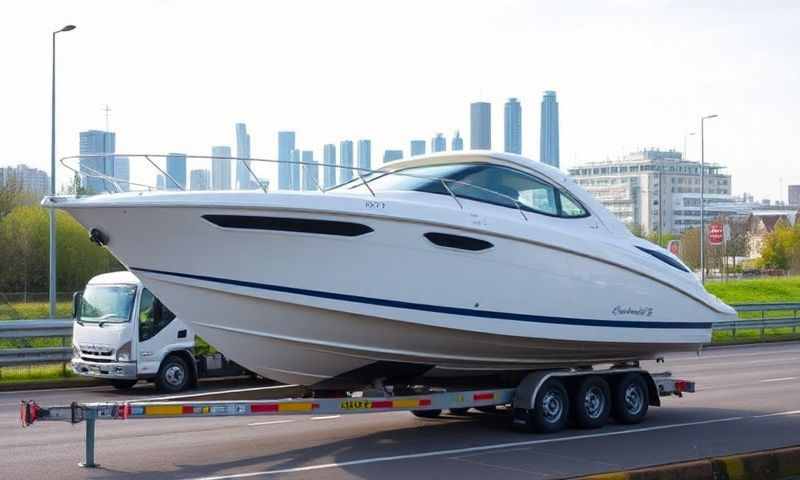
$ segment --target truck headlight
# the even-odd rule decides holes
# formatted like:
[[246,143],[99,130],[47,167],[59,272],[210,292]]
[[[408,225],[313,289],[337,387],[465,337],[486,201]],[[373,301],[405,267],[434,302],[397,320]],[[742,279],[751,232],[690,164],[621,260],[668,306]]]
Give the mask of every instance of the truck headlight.
[[121,346],[117,351],[117,361],[121,361],[125,362],[130,361],[131,357],[131,343],[130,341]]

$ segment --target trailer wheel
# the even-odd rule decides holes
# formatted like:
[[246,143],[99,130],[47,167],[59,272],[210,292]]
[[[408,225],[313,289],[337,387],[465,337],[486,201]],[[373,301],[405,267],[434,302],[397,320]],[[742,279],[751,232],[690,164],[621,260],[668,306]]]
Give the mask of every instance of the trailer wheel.
[[579,428],[590,429],[603,427],[607,422],[610,414],[611,398],[609,385],[601,376],[592,375],[584,378],[579,385],[575,393],[572,406],[576,423]]
[[109,384],[110,383],[112,387],[118,390],[128,390],[132,388],[139,380],[110,380]]
[[547,380],[540,386],[533,403],[533,409],[515,408],[514,413],[513,427],[523,431],[545,433],[554,433],[563,429],[567,424],[569,416],[569,397],[561,380],[555,377]]
[[155,381],[156,386],[158,390],[168,393],[176,393],[182,391],[190,384],[191,378],[191,374],[185,361],[177,355],[169,355],[163,362]]
[[617,422],[624,424],[636,424],[641,422],[646,415],[649,407],[649,394],[646,382],[641,374],[633,372],[623,375],[614,386],[613,390],[612,409],[612,415]]
[[437,409],[432,410],[412,410],[411,413],[417,417],[422,418],[436,418],[440,416],[443,410]]

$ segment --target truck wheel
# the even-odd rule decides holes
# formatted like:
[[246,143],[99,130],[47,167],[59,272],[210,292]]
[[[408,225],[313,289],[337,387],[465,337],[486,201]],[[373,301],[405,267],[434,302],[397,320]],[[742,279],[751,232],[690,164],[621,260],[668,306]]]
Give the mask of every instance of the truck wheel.
[[119,390],[128,390],[132,388],[137,382],[137,380],[110,380],[111,386]]
[[157,389],[167,393],[176,393],[182,391],[190,384],[191,376],[186,362],[180,357],[175,355],[171,355],[164,360],[162,364],[155,382]]
[[417,417],[422,418],[436,418],[440,416],[442,412],[439,408],[434,410],[412,410],[411,413]]
[[617,422],[624,424],[636,424],[641,422],[647,413],[649,406],[649,392],[645,381],[641,374],[632,372],[622,376],[614,386],[613,390],[612,405],[612,415]]
[[588,376],[581,381],[573,398],[573,402],[572,406],[576,423],[579,428],[589,429],[602,427],[607,423],[610,412],[610,389],[608,384],[601,376]]

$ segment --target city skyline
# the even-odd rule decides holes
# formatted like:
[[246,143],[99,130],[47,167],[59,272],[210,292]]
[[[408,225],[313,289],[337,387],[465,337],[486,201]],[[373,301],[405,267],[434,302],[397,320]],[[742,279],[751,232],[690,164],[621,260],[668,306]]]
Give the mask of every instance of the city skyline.
[[[406,145],[410,137],[429,139],[433,132],[459,129],[469,143],[468,101],[479,99],[493,102],[492,124],[502,126],[502,103],[513,94],[527,112],[522,136],[523,156],[539,160],[538,106],[542,90],[559,91],[561,168],[611,157],[615,158],[649,145],[682,150],[687,132],[688,159],[699,160],[699,117],[714,113],[721,117],[706,124],[705,160],[725,164],[738,179],[735,190],[786,201],[786,185],[800,183],[797,155],[791,143],[800,120],[800,91],[790,88],[799,76],[797,5],[706,5],[696,8],[684,5],[575,2],[568,4],[511,1],[496,5],[441,1],[434,5],[412,1],[393,12],[393,25],[363,19],[377,18],[386,8],[376,5],[370,8],[347,0],[332,4],[248,4],[236,9],[219,9],[208,3],[118,2],[112,12],[91,1],[83,3],[43,2],[9,4],[6,9],[15,19],[0,32],[3,44],[20,46],[7,51],[7,65],[17,74],[4,78],[0,99],[4,107],[0,128],[15,140],[4,143],[5,163],[24,163],[49,173],[49,143],[41,139],[48,134],[49,76],[50,31],[70,22],[79,28],[59,38],[56,157],[76,154],[78,131],[105,128],[104,104],[113,107],[108,128],[119,133],[116,152],[208,152],[211,145],[234,145],[230,125],[245,121],[252,136],[252,156],[277,159],[274,132],[287,129],[302,132],[302,144],[316,147],[341,138],[371,138],[374,152]],[[296,36],[295,28],[281,19],[306,17],[309,7],[317,13],[306,26],[329,40],[322,44],[302,37],[264,63],[255,54],[260,46]],[[335,69],[342,51],[373,59],[364,71],[343,71],[320,86],[316,79],[320,68]],[[440,60],[426,54],[434,49],[449,49],[452,67],[441,71]],[[518,45],[534,45],[536,62],[520,62]],[[71,182],[71,173],[60,166],[56,176],[59,187]],[[503,130],[492,130],[492,145],[503,146]],[[411,37],[395,31],[411,24],[417,33]],[[136,35],[132,25],[148,25],[148,35]],[[207,68],[211,65],[236,65],[236,76],[222,68]],[[646,82],[635,72],[660,71]],[[417,67],[403,72],[395,66],[404,61]],[[292,75],[275,75],[276,63]],[[418,75],[423,70],[438,72],[433,78]],[[486,61],[477,69],[473,60],[477,55]],[[185,59],[176,71],[174,58]],[[192,22],[181,22],[191,10]],[[106,75],[90,75],[100,68]]]

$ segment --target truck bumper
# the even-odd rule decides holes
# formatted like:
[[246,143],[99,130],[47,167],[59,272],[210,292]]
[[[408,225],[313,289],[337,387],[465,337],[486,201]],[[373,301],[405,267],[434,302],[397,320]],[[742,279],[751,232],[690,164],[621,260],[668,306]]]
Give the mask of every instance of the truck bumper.
[[72,369],[76,374],[84,376],[108,379],[129,380],[134,380],[138,378],[137,373],[137,366],[135,362],[99,363],[89,362],[73,358],[71,362]]

